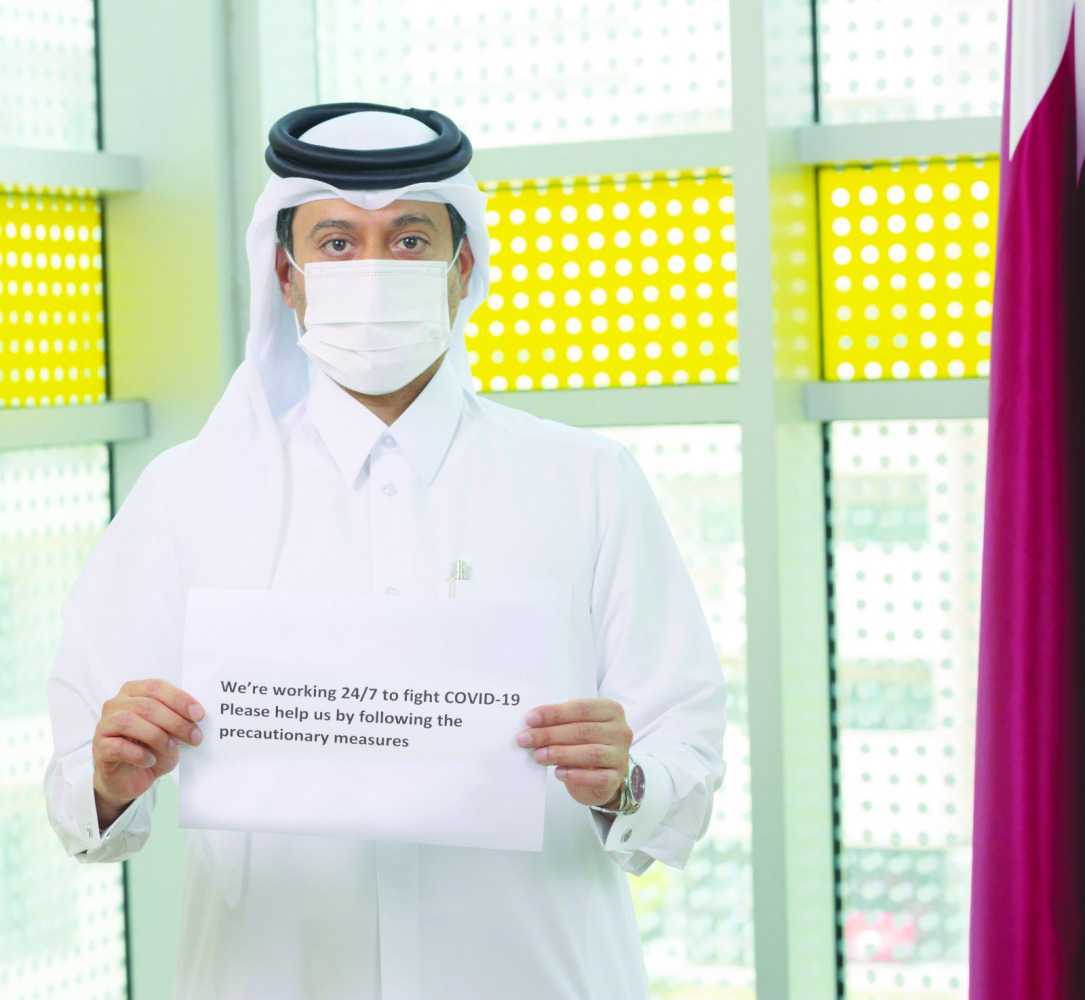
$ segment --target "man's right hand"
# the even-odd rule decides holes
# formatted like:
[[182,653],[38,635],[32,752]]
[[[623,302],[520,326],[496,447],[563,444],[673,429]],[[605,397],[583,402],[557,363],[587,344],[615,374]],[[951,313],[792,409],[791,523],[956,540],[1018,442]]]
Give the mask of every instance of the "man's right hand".
[[100,829],[104,830],[113,823],[133,800],[148,790],[157,778],[169,772],[178,764],[179,740],[198,747],[203,734],[196,724],[205,713],[193,697],[161,678],[126,682],[116,696],[105,702],[93,739],[93,784]]

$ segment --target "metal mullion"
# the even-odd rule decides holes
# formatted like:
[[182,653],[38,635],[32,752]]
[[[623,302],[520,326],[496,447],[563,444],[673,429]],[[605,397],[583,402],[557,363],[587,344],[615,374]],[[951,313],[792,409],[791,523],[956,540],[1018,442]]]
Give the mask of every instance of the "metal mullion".
[[648,426],[700,424],[737,424],[740,419],[738,387],[730,385],[684,385],[675,386],[555,390],[538,390],[517,392],[483,393],[482,397],[545,418],[583,427]]
[[813,382],[805,385],[803,406],[806,419],[817,422],[845,420],[946,419],[986,418],[989,381],[985,378],[963,378],[957,379],[840,382]]
[[906,159],[950,158],[971,155],[997,155],[1000,147],[1001,120],[997,117],[969,118],[832,125],[814,124],[797,129],[796,137],[798,162],[810,165],[855,162],[865,163]]
[[[472,165],[472,174],[481,182],[531,178],[649,172],[731,165],[734,153],[734,134],[728,133],[690,133],[664,137],[606,139],[567,143],[533,144],[477,149]],[[1000,120],[996,117],[969,118],[834,125],[811,124],[792,130],[798,163],[808,165],[999,154]]]
[[0,449],[62,446],[129,441],[146,438],[149,428],[148,405],[142,400],[129,401],[30,407],[6,407],[0,410]]
[[[743,483],[743,507],[747,604],[756,988],[764,1000],[795,1000],[835,996],[837,982],[832,828],[827,643],[824,603],[825,575],[820,540],[824,519],[821,431],[802,418],[801,387],[778,369],[776,348],[795,335],[779,297],[787,286],[785,271],[794,240],[781,211],[805,168],[795,160],[796,126],[812,120],[813,60],[798,66],[788,40],[812,18],[808,0],[785,0],[770,6],[755,0],[736,0],[730,5],[735,98],[733,176],[735,187]],[[816,253],[816,232],[811,216],[803,224],[808,253]],[[774,67],[783,59],[790,62],[786,87],[778,85]],[[773,30],[786,23],[790,31]]]
[[507,180],[653,172],[729,166],[732,155],[731,132],[708,132],[660,136],[514,146],[475,150],[471,166],[472,176],[481,183]]
[[[839,764],[839,736],[837,702],[834,553],[832,529],[832,500],[830,471],[831,426],[824,422],[821,427],[822,485],[824,515],[822,540],[825,576],[825,625],[828,692],[828,742],[830,766],[832,844],[832,867],[835,963],[835,1000],[845,1000],[845,934],[842,893],[842,824],[840,809]],[[813,110],[814,128],[821,125],[821,49],[819,0],[809,0],[810,4],[814,67]],[[824,380],[825,370],[825,336],[826,320],[823,296],[819,295],[818,311],[819,373]],[[815,236],[814,242],[818,264],[818,287],[823,290],[824,276],[821,239]],[[821,234],[820,198],[814,201],[814,233]],[[814,164],[814,188],[818,190],[820,165]],[[810,420],[808,409],[804,404],[804,415]]]
[[825,509],[824,536],[826,579],[826,624],[828,639],[829,715],[832,797],[834,876],[834,897],[836,952],[837,997],[843,999],[846,995],[845,936],[843,902],[843,837],[840,778],[840,761],[835,602],[835,549],[833,531],[832,478],[831,458],[832,438],[831,424],[822,424],[823,483]]
[[138,191],[142,185],[141,164],[138,157],[93,151],[69,151],[0,146],[0,184],[7,186],[29,186],[86,190],[107,194]]
[[[740,389],[739,385],[675,386],[561,390],[541,390],[480,393],[481,397],[546,418],[582,427],[732,424],[741,421]],[[987,414],[988,379],[982,378],[851,382],[820,381],[808,382],[802,388],[803,418],[808,422],[821,424],[839,420],[984,419]]]

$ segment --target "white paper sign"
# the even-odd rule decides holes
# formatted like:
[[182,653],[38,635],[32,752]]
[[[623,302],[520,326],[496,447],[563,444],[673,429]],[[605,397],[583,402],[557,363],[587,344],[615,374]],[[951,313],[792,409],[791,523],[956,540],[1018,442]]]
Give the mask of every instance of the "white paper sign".
[[567,681],[568,589],[531,602],[368,597],[364,595],[192,589],[188,595],[181,685],[205,708],[202,745],[183,749],[179,773],[182,827],[344,836],[370,840],[537,851],[542,847],[546,771],[513,742],[530,707],[562,700]]

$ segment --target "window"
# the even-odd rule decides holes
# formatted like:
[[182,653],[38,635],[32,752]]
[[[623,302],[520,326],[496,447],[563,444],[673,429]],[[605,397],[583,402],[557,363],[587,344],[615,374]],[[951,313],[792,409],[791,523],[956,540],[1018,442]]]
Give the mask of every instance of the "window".
[[831,430],[831,519],[839,808],[842,824],[842,904],[847,999],[966,997],[977,654],[986,435],[985,421],[839,422]]
[[719,170],[494,185],[488,220],[492,242],[490,298],[467,326],[468,350],[477,386],[487,390],[655,385],[735,381],[738,376],[733,199],[730,182]]
[[0,145],[91,151],[98,148],[94,0],[28,0],[0,5]]
[[0,407],[102,402],[106,395],[106,373],[100,204],[95,198],[46,190],[0,190]]
[[122,1000],[127,997],[123,885],[120,865],[83,866],[64,854],[47,819],[40,786],[53,747],[44,684],[60,633],[59,607],[110,516],[109,458],[106,446],[88,446],[0,451],[0,818],[0,993],[7,998],[55,997],[76,1000]]
[[455,4],[424,0],[406,8],[395,0],[372,0],[364,5],[348,0],[316,0],[319,91],[321,101],[363,100],[406,107],[436,107],[453,117],[478,148],[716,131],[730,126],[729,4],[724,0],[639,0],[633,4],[602,0],[587,0],[569,5],[494,4],[485,0],[464,0]]
[[818,0],[819,66],[822,120],[830,123],[991,116],[1001,115],[1007,4],[998,0],[918,0],[904,5],[887,0]]
[[823,297],[824,377],[829,380],[971,377],[989,375],[995,239],[998,198],[998,160],[991,158],[821,168],[818,173]]

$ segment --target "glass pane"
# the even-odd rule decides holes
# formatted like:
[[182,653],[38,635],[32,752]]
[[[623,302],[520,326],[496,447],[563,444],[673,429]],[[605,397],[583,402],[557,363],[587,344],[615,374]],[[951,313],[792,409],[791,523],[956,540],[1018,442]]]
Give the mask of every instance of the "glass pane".
[[50,997],[78,1000],[122,1000],[127,997],[122,872],[120,865],[82,865],[66,856],[47,820],[40,784],[53,747],[45,697],[45,681],[59,636],[59,610],[67,592],[110,516],[108,449],[94,446],[0,452],[0,887],[0,995],[15,1000]]
[[657,864],[640,878],[630,878],[654,997],[661,1000],[751,1000],[755,994],[752,910],[751,813],[746,668],[744,574],[741,505],[740,429],[733,426],[670,426],[653,428],[612,428],[603,432],[630,448],[651,482],[696,585],[717,646],[727,688],[726,777],[716,797],[712,824],[682,873]]
[[829,380],[949,378],[989,375],[999,174],[997,157],[830,168],[818,171],[824,343],[824,377]]
[[0,145],[76,150],[98,149],[96,61],[95,57],[94,0],[22,0],[0,4]]
[[103,295],[101,210],[95,198],[43,190],[0,190],[0,407],[100,402],[106,397],[106,366]]
[[917,0],[904,4],[889,0],[818,0],[820,102],[821,120],[830,123],[866,121],[998,116],[1002,113],[1007,3],[1003,0]]
[[986,435],[986,421],[836,423],[831,430],[831,504],[840,808],[842,823],[842,884],[847,1000],[965,1000],[967,993],[968,912],[970,892],[972,794]]
[[492,242],[490,298],[473,316],[467,328],[468,348],[477,387],[487,390],[651,385],[734,381],[738,377],[734,210],[731,180],[718,170],[571,180],[547,180],[492,186],[488,219]]
[[729,0],[643,0],[631,4],[600,0],[583,0],[575,4],[495,3],[490,0],[417,0],[407,6],[395,0],[317,0],[318,77],[320,101],[366,101],[409,107],[434,108],[454,118],[477,148],[712,131],[730,128]]

